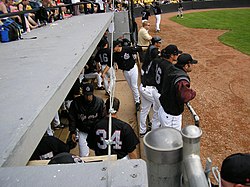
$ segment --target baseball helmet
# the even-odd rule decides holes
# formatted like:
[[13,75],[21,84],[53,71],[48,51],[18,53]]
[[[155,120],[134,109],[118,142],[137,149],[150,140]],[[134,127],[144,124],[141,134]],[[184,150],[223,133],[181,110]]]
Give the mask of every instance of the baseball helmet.
[[158,36],[154,36],[154,38],[153,36],[151,40],[152,44],[159,43],[161,42],[161,38]]

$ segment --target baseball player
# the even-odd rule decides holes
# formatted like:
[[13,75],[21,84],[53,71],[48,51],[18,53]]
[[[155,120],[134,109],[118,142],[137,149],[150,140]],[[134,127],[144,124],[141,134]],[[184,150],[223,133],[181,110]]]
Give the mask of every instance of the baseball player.
[[156,23],[156,29],[155,27],[156,31],[156,32],[160,32],[160,28],[161,16],[162,11],[159,5],[159,2],[154,2],[152,7],[153,9],[154,15],[155,13]]
[[56,155],[63,152],[69,152],[70,150],[69,146],[59,139],[53,136],[45,136],[47,135],[43,136],[37,147],[31,157],[30,160],[46,160],[50,159]]
[[[110,97],[106,102],[106,109],[107,113],[111,112],[112,120],[112,140],[113,142],[111,146],[111,152],[112,154],[116,154],[118,159],[137,159],[138,157],[136,150],[136,147],[138,143],[139,145],[139,141],[134,131],[130,125],[125,122],[118,119],[117,117],[117,113],[119,110],[120,101],[116,98],[114,98],[113,102],[113,106],[111,110],[110,109]],[[95,151],[95,155],[107,155],[108,153],[108,146],[106,140],[108,140],[109,134],[109,114],[108,116],[104,118],[96,124],[93,133],[89,135],[87,140],[88,142],[88,146]]]
[[114,62],[116,62],[118,66],[118,68],[122,70],[125,78],[127,81],[133,93],[133,95],[136,107],[136,111],[139,111],[140,109],[140,96],[137,83],[138,83],[138,68],[136,64],[135,60],[133,56],[134,55],[140,50],[139,48],[135,48],[126,46],[122,46],[120,41],[115,41],[113,42],[114,52]]
[[[169,67],[173,66],[174,63],[176,63],[177,58],[180,53],[182,53],[183,52],[179,50],[176,45],[174,45],[170,44],[161,51],[161,59],[156,61],[155,64],[156,64],[155,71],[155,85],[157,89],[152,90],[152,93],[154,100],[155,103],[154,110],[158,113],[161,104],[159,100],[160,94],[161,96],[162,89],[165,85],[164,84],[164,80],[167,75],[168,75],[168,71]],[[153,125],[152,126],[153,129],[156,128],[160,127],[160,125],[157,120],[155,124],[154,123],[152,120]],[[161,118],[163,118],[158,115],[158,120]],[[167,99],[169,98],[164,98]]]
[[86,139],[88,134],[99,120],[103,117],[104,105],[104,101],[100,98],[93,95],[93,91],[94,89],[92,84],[89,83],[83,84],[82,88],[84,94],[80,96],[75,98],[72,102],[70,106],[69,113],[69,131],[71,132],[73,141],[76,142],[76,134],[77,128],[79,131],[79,152],[81,157],[90,155],[89,154],[89,149],[87,145]]
[[150,16],[151,15],[149,10],[150,8],[150,6],[149,5],[145,5],[143,10],[141,12],[142,18],[142,22],[147,21],[148,21],[148,20]]
[[161,105],[158,112],[160,121],[162,126],[166,126],[176,128],[177,130],[181,130],[182,120],[182,113],[184,110],[184,103],[186,103],[193,99],[196,95],[196,92],[190,88],[190,79],[187,73],[191,72],[193,68],[193,64],[197,64],[197,61],[193,59],[191,55],[186,53],[182,53],[184,54],[179,55],[177,59],[177,63],[173,66],[168,67],[168,75],[164,77],[163,81],[163,85],[160,98],[159,98]]
[[[250,154],[248,153],[235,153],[228,156],[223,160],[220,173],[221,177],[220,176],[221,181],[218,181],[220,185],[217,186],[230,187],[249,187],[250,185]],[[211,185],[213,186],[215,187],[215,185]]]
[[177,18],[180,18],[178,17],[183,18],[183,11],[182,0],[179,1],[178,9],[177,12],[178,10]]
[[[100,43],[100,48],[97,53],[95,57],[95,61],[98,62],[97,68],[101,68],[102,75],[101,73],[101,75],[103,79],[104,87],[106,91],[106,95],[110,95],[112,89],[114,85],[115,77],[113,67],[111,67],[111,51],[109,47],[108,42],[107,40],[102,40],[101,45]],[[105,70],[105,69],[108,65],[108,69]],[[109,81],[110,78],[110,83]]]
[[97,79],[97,89],[100,90],[104,90],[103,86],[102,85],[102,78],[100,73],[98,72],[97,71],[96,64],[93,57],[90,57],[90,58],[85,66],[83,72],[85,80],[86,79],[90,79],[94,78]]
[[150,110],[152,105],[153,105],[154,115],[153,113],[152,124],[152,128],[154,129],[158,127],[159,127],[158,112],[158,110],[155,110],[155,103],[154,98],[152,93],[155,88],[156,90],[155,83],[155,62],[157,62],[153,59],[159,58],[159,49],[161,46],[161,38],[157,36],[156,36],[152,38],[152,44],[149,46],[147,51],[145,60],[142,66],[142,75],[140,88],[141,98],[141,102],[140,123],[140,137],[142,137],[147,133],[146,122],[147,116]]

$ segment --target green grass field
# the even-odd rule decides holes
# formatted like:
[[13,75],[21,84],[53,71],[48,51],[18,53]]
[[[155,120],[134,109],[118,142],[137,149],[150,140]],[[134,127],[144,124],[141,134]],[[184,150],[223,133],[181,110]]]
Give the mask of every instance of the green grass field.
[[228,30],[228,32],[220,36],[219,40],[226,45],[230,46],[250,56],[250,9],[234,9],[232,10],[216,10],[204,12],[200,12],[185,14],[183,19],[172,17],[171,20],[176,22],[187,27],[192,28],[217,29]]

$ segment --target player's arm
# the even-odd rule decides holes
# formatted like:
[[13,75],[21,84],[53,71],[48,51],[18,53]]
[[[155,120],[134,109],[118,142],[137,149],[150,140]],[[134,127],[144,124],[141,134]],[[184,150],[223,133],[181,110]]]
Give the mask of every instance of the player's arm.
[[186,103],[193,99],[196,95],[196,92],[190,88],[190,83],[186,80],[181,80],[176,83],[176,86],[178,98],[183,102]]
[[107,64],[103,71],[102,76],[103,79],[105,76],[105,75],[110,68]]
[[76,141],[76,124],[77,118],[76,114],[77,115],[75,110],[74,107],[74,103],[75,105],[74,100],[71,104],[70,108],[69,109],[69,130],[72,135],[72,139],[75,143]]
[[142,37],[146,40],[151,41],[152,37],[149,33],[145,31],[146,32],[144,32]]

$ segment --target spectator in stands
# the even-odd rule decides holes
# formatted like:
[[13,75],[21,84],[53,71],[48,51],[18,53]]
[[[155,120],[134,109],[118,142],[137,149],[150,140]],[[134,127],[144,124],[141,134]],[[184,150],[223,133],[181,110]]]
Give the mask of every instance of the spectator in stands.
[[64,142],[57,138],[53,136],[47,136],[45,135],[41,140],[31,157],[30,160],[46,160],[50,159],[56,155],[63,152],[69,152],[70,150],[68,146]]
[[[118,119],[117,117],[117,113],[119,110],[120,103],[119,99],[118,99],[114,97],[113,100],[113,104],[111,108],[110,107],[110,97],[106,102],[106,110],[108,114],[111,113],[112,121],[112,141],[114,141],[111,146],[111,154],[116,154],[118,159],[137,159],[138,157],[136,150],[136,146],[140,143],[134,131],[130,125],[125,122]],[[109,134],[109,115],[107,115],[107,116],[98,122],[95,127],[93,132],[89,135],[87,140],[88,142],[89,147],[94,150],[96,155],[98,156],[103,155],[107,155],[108,153],[108,146],[106,140],[108,140]]]
[[97,11],[97,13],[104,13],[105,11],[104,4],[103,0],[95,0],[95,4],[96,3],[99,5]]
[[0,0],[0,14],[4,14],[8,13],[7,8],[5,4],[2,0]]
[[[27,20],[27,29],[28,33],[29,31],[38,27],[38,24],[35,22],[34,17],[35,19],[35,14],[31,13],[27,13],[26,12],[25,17]],[[32,8],[29,6],[29,1],[30,0],[23,0],[17,4],[17,7],[19,11],[22,11],[27,10]],[[29,7],[28,9],[28,5]]]
[[82,85],[83,95],[80,96],[75,98],[72,102],[70,106],[69,113],[69,131],[71,132],[73,141],[76,142],[76,134],[78,129],[79,140],[78,145],[79,143],[79,152],[81,157],[84,156],[88,156],[89,154],[89,148],[87,145],[86,139],[88,135],[93,129],[96,123],[104,116],[103,111],[104,113],[104,101],[100,98],[93,95],[93,93],[94,89],[92,84],[88,83],[84,84]]

